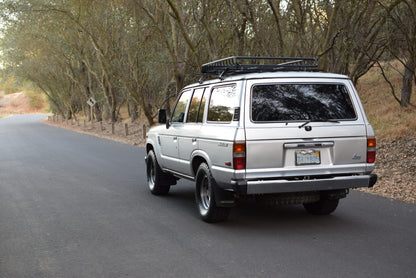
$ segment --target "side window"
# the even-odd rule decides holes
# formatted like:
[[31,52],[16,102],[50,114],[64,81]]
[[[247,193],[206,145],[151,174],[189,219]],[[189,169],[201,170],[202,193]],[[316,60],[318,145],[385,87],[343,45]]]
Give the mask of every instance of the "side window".
[[172,115],[172,122],[184,122],[185,114],[187,105],[188,105],[191,95],[192,91],[190,90],[183,92],[178,101],[175,107],[174,111]]
[[192,123],[198,122],[202,122],[205,103],[204,90],[204,88],[200,88],[195,90],[193,95],[188,113],[187,120],[187,122],[194,122]]
[[236,89],[235,85],[230,86],[217,87],[212,90],[208,111],[208,121],[223,122],[230,122],[233,120],[233,116],[235,109],[239,106],[238,101]]

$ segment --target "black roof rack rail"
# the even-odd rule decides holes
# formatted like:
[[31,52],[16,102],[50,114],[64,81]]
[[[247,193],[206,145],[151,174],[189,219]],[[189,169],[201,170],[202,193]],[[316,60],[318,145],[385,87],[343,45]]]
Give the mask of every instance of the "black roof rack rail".
[[316,58],[273,57],[261,57],[239,56],[234,56],[210,62],[202,65],[201,70],[202,75],[212,75],[217,76],[222,79],[226,75],[234,75],[246,73],[274,72],[277,71],[319,71]]

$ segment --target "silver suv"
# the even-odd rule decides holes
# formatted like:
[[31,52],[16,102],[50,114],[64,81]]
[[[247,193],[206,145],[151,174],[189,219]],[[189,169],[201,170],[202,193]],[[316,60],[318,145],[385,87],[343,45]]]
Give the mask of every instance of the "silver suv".
[[[370,172],[374,170],[376,141],[374,132],[366,117],[357,92],[349,78],[343,75],[318,72],[317,59],[309,58],[230,57],[203,65],[201,82],[184,87],[180,93],[172,114],[169,120],[164,109],[159,110],[158,121],[164,124],[151,128],[147,134],[146,147],[147,182],[152,194],[165,196],[180,177],[196,182],[195,195],[198,211],[202,219],[207,222],[215,222],[225,220],[238,200],[254,197],[278,204],[303,204],[306,210],[313,214],[330,214],[335,210],[340,199],[346,197],[350,188],[373,187],[378,177]],[[218,77],[209,81],[204,81],[204,77],[213,75]]]

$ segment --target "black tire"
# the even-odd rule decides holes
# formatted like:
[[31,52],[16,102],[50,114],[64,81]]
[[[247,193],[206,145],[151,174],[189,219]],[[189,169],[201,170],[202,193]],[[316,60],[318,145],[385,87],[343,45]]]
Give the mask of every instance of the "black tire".
[[310,213],[314,215],[328,215],[335,211],[338,205],[339,201],[339,199],[326,199],[325,198],[313,203],[309,203],[303,204],[305,209]]
[[221,207],[217,206],[215,197],[214,190],[218,190],[215,181],[207,164],[203,162],[199,167],[197,171],[196,178],[196,186],[195,195],[196,203],[198,210],[199,214],[203,221],[210,223],[220,222],[226,220],[230,214],[231,208],[227,207]]
[[170,185],[165,181],[165,175],[161,169],[158,163],[155,155],[153,149],[148,152],[146,164],[147,179],[147,183],[150,190],[152,194],[157,195],[167,195],[170,189]]

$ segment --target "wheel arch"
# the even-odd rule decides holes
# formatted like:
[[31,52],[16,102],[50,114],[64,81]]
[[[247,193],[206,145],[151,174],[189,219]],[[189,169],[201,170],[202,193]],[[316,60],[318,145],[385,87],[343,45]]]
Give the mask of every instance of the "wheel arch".
[[191,165],[192,169],[192,173],[196,178],[196,174],[200,165],[203,163],[204,163],[208,164],[206,160],[206,159],[201,156],[197,155],[198,156],[193,157]]
[[192,173],[195,178],[198,169],[201,164],[202,163],[206,163],[209,168],[211,168],[211,162],[208,156],[205,152],[202,152],[201,150],[197,150],[199,151],[195,151],[192,155],[191,166]]
[[151,150],[155,151],[154,150],[154,146],[150,143],[147,143],[146,146],[146,153],[147,153]]

